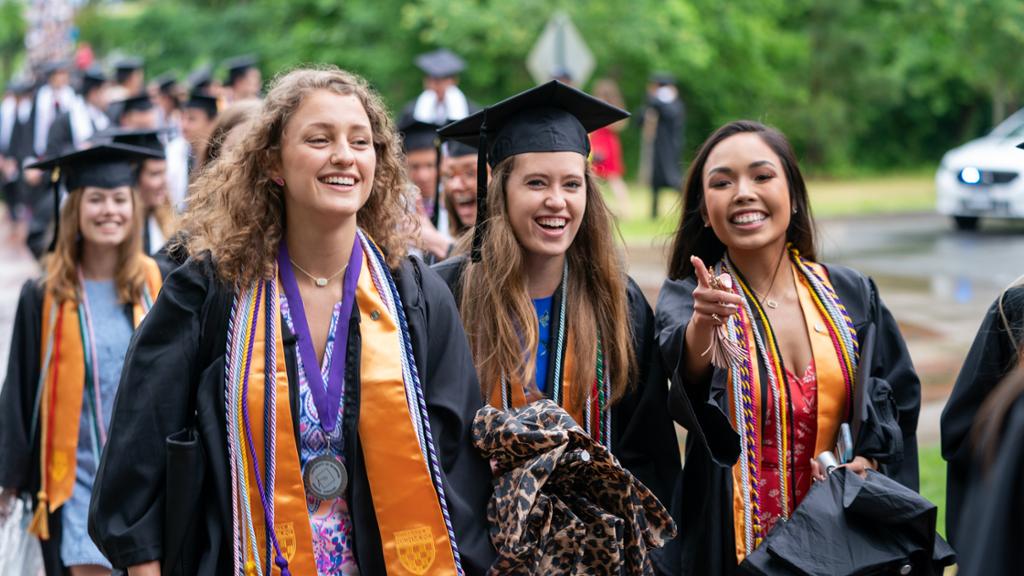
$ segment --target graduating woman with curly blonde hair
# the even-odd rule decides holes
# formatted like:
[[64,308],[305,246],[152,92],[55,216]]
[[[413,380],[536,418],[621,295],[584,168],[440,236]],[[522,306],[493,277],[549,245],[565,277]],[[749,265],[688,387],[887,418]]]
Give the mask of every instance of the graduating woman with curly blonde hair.
[[453,301],[442,281],[419,261],[405,258],[408,197],[396,134],[379,97],[358,76],[333,68],[295,70],[278,78],[242,140],[202,174],[184,222],[191,259],[173,273],[126,360],[121,395],[114,411],[111,444],[101,465],[92,507],[90,532],[115,566],[129,567],[129,574],[162,573],[205,574],[482,574],[494,556],[486,535],[485,506],[490,493],[488,465],[470,447],[470,421],[481,403],[476,375]]

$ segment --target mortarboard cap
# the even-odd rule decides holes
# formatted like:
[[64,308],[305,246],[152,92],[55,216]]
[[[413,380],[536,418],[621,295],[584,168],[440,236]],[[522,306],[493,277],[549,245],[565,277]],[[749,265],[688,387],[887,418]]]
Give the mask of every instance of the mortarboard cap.
[[477,155],[478,151],[477,147],[455,140],[444,141],[442,148],[445,157],[453,158],[473,155]]
[[651,74],[649,78],[649,82],[662,86],[675,85],[677,82],[676,77],[671,73],[663,71],[659,71]]
[[154,79],[154,83],[155,83],[159,92],[163,94],[172,94],[178,82],[175,74],[171,72],[167,72]]
[[1016,146],[1021,149],[1024,149],[1024,142],[1023,142],[1019,144]]
[[482,223],[487,219],[486,202],[487,173],[484,163],[489,163],[492,168],[502,161],[514,155],[533,152],[576,152],[586,157],[591,153],[588,133],[629,117],[629,113],[556,80],[544,84],[523,92],[484,109],[462,120],[449,124],[438,131],[441,137],[471,145],[478,144],[478,181],[477,185],[478,223],[475,227],[472,258],[479,262],[483,231]]
[[107,80],[107,76],[99,67],[93,66],[83,71],[81,81],[81,94],[87,94],[92,90],[103,85]]
[[411,113],[402,116],[399,121],[397,127],[402,139],[404,151],[408,152],[427,149],[435,150],[438,138],[437,133],[439,126],[417,120]]
[[145,93],[141,93],[128,97],[120,102],[121,117],[128,112],[143,111],[148,111],[154,107],[153,103],[149,95]]
[[19,76],[14,78],[7,84],[6,89],[9,92],[16,95],[24,95],[32,92],[35,86],[31,79],[25,76]]
[[131,56],[123,57],[117,60],[114,66],[117,73],[131,72],[143,68],[144,62],[142,58]]
[[192,92],[189,96],[188,100],[184,103],[183,107],[187,109],[192,108],[203,110],[209,118],[213,118],[217,115],[218,109],[218,103],[217,98],[202,93]]
[[61,71],[67,71],[70,67],[70,62],[65,59],[59,59],[46,62],[39,69],[43,77],[47,79],[56,72]]
[[[44,170],[56,169],[52,178],[55,214],[60,214],[60,191],[59,184],[62,180],[70,193],[85,187],[94,187],[110,189],[135,184],[135,162],[148,158],[157,158],[161,156],[148,149],[120,144],[101,144],[96,146],[80,149],[58,156],[33,163],[27,167]],[[59,234],[59,216],[55,220],[55,231],[49,250],[53,251]]]
[[227,70],[227,77],[226,84],[231,85],[237,80],[245,75],[249,70],[258,66],[258,59],[253,55],[242,55],[230,59],[224,62],[224,65]]
[[111,128],[95,134],[90,140],[95,143],[111,143],[121,145],[125,145],[148,150],[155,154],[157,158],[165,158],[165,146],[161,136],[172,129],[164,128],[145,130],[131,130],[116,128]]
[[433,78],[445,78],[455,76],[461,73],[465,68],[465,63],[463,59],[445,47],[434,51],[422,54],[416,57],[415,62],[416,66],[426,75]]
[[213,81],[212,71],[210,66],[203,66],[190,73],[187,79],[190,91],[194,93],[206,93]]

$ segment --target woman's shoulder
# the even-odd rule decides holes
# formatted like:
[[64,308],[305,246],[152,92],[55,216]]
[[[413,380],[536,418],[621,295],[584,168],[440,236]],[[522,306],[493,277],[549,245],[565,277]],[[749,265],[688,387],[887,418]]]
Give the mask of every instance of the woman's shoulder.
[[215,297],[226,297],[233,293],[232,288],[223,282],[217,272],[216,266],[208,253],[197,257],[190,257],[180,266],[174,269],[165,279],[160,294],[160,298],[173,298],[181,302],[204,303]]
[[457,293],[459,284],[469,260],[465,255],[459,255],[444,260],[430,267],[445,283],[453,294]]

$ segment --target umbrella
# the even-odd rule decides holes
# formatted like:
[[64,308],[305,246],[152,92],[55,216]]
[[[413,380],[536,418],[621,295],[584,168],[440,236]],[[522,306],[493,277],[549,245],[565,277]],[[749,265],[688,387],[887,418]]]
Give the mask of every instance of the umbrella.
[[780,522],[767,538],[740,566],[740,573],[761,576],[821,576],[906,574],[942,575],[944,567],[955,563],[955,553],[935,531],[937,516],[936,506],[912,490],[879,473],[869,470],[865,479],[846,468],[838,468],[825,482],[816,482],[788,522]]
[[593,441],[560,406],[549,400],[542,400],[507,413],[487,405],[478,412],[473,423],[474,444],[491,462],[494,473],[494,493],[487,508],[491,539],[499,555],[489,573],[517,575],[538,574],[555,575],[654,574],[650,553],[675,535],[675,524],[657,498],[616,460],[605,447]]

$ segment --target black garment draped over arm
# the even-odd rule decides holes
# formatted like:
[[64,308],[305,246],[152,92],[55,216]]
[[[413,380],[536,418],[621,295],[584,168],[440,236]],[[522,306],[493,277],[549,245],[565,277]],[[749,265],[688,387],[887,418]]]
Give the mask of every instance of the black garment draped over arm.
[[[232,299],[231,292],[221,285],[209,263],[190,261],[170,274],[154,307],[143,322],[130,349],[114,409],[108,445],[100,465],[90,512],[90,534],[115,566],[126,566],[162,558],[165,476],[165,438],[188,425],[187,403],[190,389],[196,394],[197,424],[206,464],[202,498],[197,574],[230,574],[232,563],[232,528],[230,475],[225,426],[224,367],[227,326]],[[442,463],[448,505],[463,561],[469,574],[484,573],[495,555],[486,537],[486,503],[491,491],[489,468],[470,446],[470,423],[481,401],[468,349],[450,296],[439,279],[420,263],[405,263],[394,274],[402,297],[428,407],[433,435]],[[360,447],[350,456],[351,489],[348,498],[354,526],[354,549],[361,571],[368,574],[383,573],[383,556]],[[294,337],[283,335],[293,408],[296,394]],[[358,373],[358,320],[351,325],[348,373]],[[358,410],[345,409],[345,424],[352,446],[360,446],[357,433]],[[358,404],[358,392],[354,390],[350,397]]]
[[[1007,316],[1007,324],[1001,318],[998,300],[992,304],[985,316],[965,360],[941,418],[941,440],[943,457],[947,460],[947,495],[946,532],[951,544],[958,548],[959,520],[962,514],[966,487],[972,465],[972,447],[969,440],[971,428],[978,410],[989,394],[1017,362],[1018,352],[1014,343],[1024,344],[1024,286],[1007,290],[1003,296],[1003,308]],[[1013,333],[1006,330],[1008,324]]]
[[[728,414],[726,382],[727,371],[715,369],[708,381],[692,382],[685,379],[685,330],[693,314],[692,292],[697,285],[693,277],[681,280],[667,280],[662,288],[656,308],[657,337],[664,363],[670,375],[669,412],[675,420],[687,430],[686,463],[680,484],[676,487],[672,509],[681,535],[671,544],[676,548],[672,573],[714,576],[733,573],[735,566],[731,467],[739,457],[740,441]],[[873,281],[850,269],[838,266],[826,266],[831,280],[861,339],[868,324],[875,323],[877,330],[874,365],[870,367],[870,375],[889,384],[892,389],[903,440],[902,461],[882,466],[882,472],[914,490],[918,488],[916,429],[920,402],[920,384],[895,321],[880,299]]]

